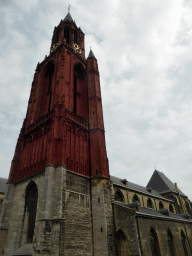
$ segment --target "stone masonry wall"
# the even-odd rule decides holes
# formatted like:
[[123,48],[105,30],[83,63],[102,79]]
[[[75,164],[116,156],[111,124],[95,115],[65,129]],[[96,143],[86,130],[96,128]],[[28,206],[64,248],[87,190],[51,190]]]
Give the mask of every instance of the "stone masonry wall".
[[66,187],[63,192],[64,196],[63,197],[63,216],[65,219],[65,238],[64,242],[65,252],[65,256],[69,256],[92,255],[93,251],[92,244],[92,231],[91,214],[90,191],[90,180],[85,177],[68,171],[66,177]]
[[[147,217],[143,217],[139,216],[137,217],[142,249],[142,255],[145,256],[151,256],[150,239],[149,235],[151,227],[154,229],[158,237],[159,245],[161,253],[161,255],[165,256],[169,256],[170,255],[169,250],[167,236],[167,231],[168,229],[172,232],[175,250],[175,252],[176,256],[186,255],[184,253],[182,242],[181,239],[181,231],[182,229],[184,233],[187,238],[186,246],[188,251],[188,255],[192,255],[192,252],[190,247],[188,241],[191,241],[192,237],[191,236],[191,224],[185,224],[185,226],[182,222],[172,221],[164,219],[158,219]],[[188,228],[184,229],[186,225]],[[188,229],[190,229],[190,233],[189,231]]]
[[[30,247],[28,243],[27,245],[27,233],[28,221],[27,212],[24,211],[25,207],[25,200],[26,188],[32,179],[36,183],[38,190],[38,194],[37,209],[33,239],[33,244],[30,246],[32,256],[50,255],[48,256],[93,255],[92,240],[91,204],[90,201],[90,180],[85,177],[66,170],[65,166],[59,166],[57,169],[52,166],[47,166],[45,171],[11,186],[11,190],[13,190],[11,204],[5,204],[3,217],[5,221],[1,224],[8,224],[7,245],[5,251],[4,256],[10,256],[16,253],[24,253],[25,249]],[[11,213],[10,218],[6,217],[6,212]],[[1,239],[5,239],[6,233],[5,231]],[[2,246],[0,251],[3,251]]]
[[7,233],[7,229],[0,229],[0,256],[4,255],[5,246],[6,246]]
[[[31,179],[27,179],[15,185],[14,186],[14,191],[12,199],[12,203],[11,214],[9,221],[7,240],[7,245],[5,251],[5,255],[8,256],[13,254],[21,245],[26,243],[26,241],[24,241],[25,234],[23,234],[23,220],[24,216],[25,198],[25,190],[27,186]],[[36,222],[36,226],[38,225],[38,221],[41,217],[42,208],[41,207],[43,203],[43,194],[44,186],[41,185],[44,183],[44,173],[43,173],[33,177],[33,181],[37,184],[38,190],[38,200],[37,207]],[[36,231],[34,235],[35,237],[36,235]]]
[[128,249],[126,256],[137,256],[141,255],[140,252],[139,243],[139,239],[137,230],[137,226],[135,216],[135,209],[131,209],[119,203],[114,203],[114,215],[115,219],[116,233],[120,230],[122,230],[124,233],[126,237],[126,241]]
[[97,256],[101,256],[99,255],[106,256],[112,256],[116,255],[115,249],[114,230],[114,222],[112,206],[111,188],[111,184],[110,180],[106,179],[99,176],[95,176],[91,181],[92,208],[93,224],[93,228],[94,250],[94,255]]

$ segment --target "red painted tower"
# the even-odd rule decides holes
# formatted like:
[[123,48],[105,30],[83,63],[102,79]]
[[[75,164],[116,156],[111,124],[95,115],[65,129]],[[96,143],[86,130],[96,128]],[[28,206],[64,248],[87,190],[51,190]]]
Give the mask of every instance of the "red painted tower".
[[107,159],[105,141],[101,97],[99,75],[97,61],[92,51],[90,51],[88,59],[85,59],[84,40],[84,34],[81,29],[77,27],[70,14],[67,15],[54,30],[50,51],[50,55],[46,56],[43,62],[38,63],[34,77],[31,90],[27,113],[19,136],[13,160],[9,177],[9,182],[17,182],[44,170],[47,165],[51,165],[55,167],[62,165],[66,165],[68,170],[90,177],[96,174],[109,177],[108,163]]
[[0,217],[0,231],[7,240],[5,247],[5,255],[56,255],[60,256],[67,255],[84,255],[95,256],[106,255],[115,256],[114,236],[114,226],[112,206],[111,187],[105,141],[100,85],[97,61],[92,51],[90,51],[88,58],[85,58],[84,43],[84,34],[81,29],[77,27],[69,12],[63,21],[54,29],[49,56],[37,65],[32,86],[27,112],[17,143],[11,167],[7,189]]

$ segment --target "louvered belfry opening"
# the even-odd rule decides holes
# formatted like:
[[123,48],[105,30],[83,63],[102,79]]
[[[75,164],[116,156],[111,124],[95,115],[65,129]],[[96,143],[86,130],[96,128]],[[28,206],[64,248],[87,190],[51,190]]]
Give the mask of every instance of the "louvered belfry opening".
[[68,45],[70,42],[70,31],[69,27],[66,27],[64,30],[64,37]]
[[74,43],[77,44],[78,44],[78,34],[76,30],[74,30]]

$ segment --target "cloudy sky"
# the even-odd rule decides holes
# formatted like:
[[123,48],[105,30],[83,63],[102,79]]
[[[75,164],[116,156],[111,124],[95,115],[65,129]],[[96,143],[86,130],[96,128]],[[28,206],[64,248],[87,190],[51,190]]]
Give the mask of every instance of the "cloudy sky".
[[85,34],[86,54],[87,57],[91,46],[99,64],[107,149],[111,174],[135,183],[146,186],[155,168],[164,173],[173,183],[177,182],[180,189],[192,199],[192,43],[192,1],[176,0],[86,0],[71,0],[67,2],[59,0],[0,0],[0,68],[1,86],[0,101],[0,177],[8,178],[10,166],[19,132],[25,115],[33,76],[37,63],[42,61],[49,51],[53,30],[66,15],[69,3],[71,7],[71,16],[81,28]]

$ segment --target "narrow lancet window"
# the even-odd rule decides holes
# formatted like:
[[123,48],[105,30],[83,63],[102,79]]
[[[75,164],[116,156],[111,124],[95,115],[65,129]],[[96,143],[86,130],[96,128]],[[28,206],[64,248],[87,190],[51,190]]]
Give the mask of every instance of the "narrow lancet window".
[[78,44],[78,34],[76,30],[74,30],[74,43]]
[[70,31],[68,27],[66,27],[64,31],[64,37],[67,43],[69,44],[70,40]]
[[[47,94],[49,98],[48,101],[48,112],[50,112],[51,105],[52,95],[52,89],[51,87],[52,83],[52,79],[54,71],[54,65],[52,62],[48,64],[47,70],[45,74],[45,79],[49,81],[47,81],[48,83],[48,87]],[[45,96],[46,95],[42,96],[45,97]]]
[[74,102],[73,108],[73,112],[76,113],[77,113],[77,75],[74,75],[74,100],[73,104]]
[[27,224],[27,243],[31,243],[33,242],[33,238],[35,226],[36,214],[37,207],[38,191],[37,187],[35,183],[36,182],[30,182],[26,189],[26,194],[25,211],[25,217],[28,217]]
[[186,237],[182,229],[181,232],[181,238],[183,247],[184,255],[187,256],[188,256],[187,248],[186,241]]
[[173,236],[170,230],[168,228],[167,234],[168,244],[170,255],[171,256],[175,256],[174,244],[173,237]]

